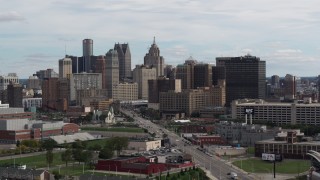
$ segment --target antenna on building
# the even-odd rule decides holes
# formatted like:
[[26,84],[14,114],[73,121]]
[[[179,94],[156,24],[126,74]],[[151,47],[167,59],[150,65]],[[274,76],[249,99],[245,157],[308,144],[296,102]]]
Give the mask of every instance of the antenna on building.
[[155,35],[153,39],[153,44],[157,44],[155,42]]

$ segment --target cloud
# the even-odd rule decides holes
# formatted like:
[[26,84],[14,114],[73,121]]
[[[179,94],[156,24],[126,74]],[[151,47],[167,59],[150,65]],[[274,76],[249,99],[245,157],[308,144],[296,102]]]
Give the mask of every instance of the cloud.
[[27,20],[21,15],[17,12],[13,11],[9,11],[11,12],[0,13],[0,22],[12,22],[17,21],[19,22]]

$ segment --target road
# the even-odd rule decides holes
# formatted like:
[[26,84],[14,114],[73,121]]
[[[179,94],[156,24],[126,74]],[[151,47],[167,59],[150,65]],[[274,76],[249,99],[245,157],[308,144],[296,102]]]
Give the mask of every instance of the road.
[[253,175],[247,175],[249,174],[243,172],[236,169],[230,164],[228,164],[224,161],[219,159],[219,157],[214,156],[210,157],[210,156],[196,149],[196,146],[191,145],[185,146],[185,143],[183,142],[183,138],[172,132],[167,130],[160,126],[140,117],[136,114],[134,112],[123,109],[121,109],[121,111],[129,116],[134,117],[134,118],[136,122],[140,127],[148,129],[149,132],[153,132],[156,133],[156,136],[162,137],[162,132],[166,133],[170,139],[171,142],[176,144],[178,148],[193,156],[194,160],[195,163],[200,166],[207,169],[212,175],[213,176],[217,179],[223,180],[224,179],[228,179],[231,177],[228,177],[227,173],[232,172],[236,172],[238,176],[238,179],[245,180],[249,180],[254,179],[256,178],[251,176]]

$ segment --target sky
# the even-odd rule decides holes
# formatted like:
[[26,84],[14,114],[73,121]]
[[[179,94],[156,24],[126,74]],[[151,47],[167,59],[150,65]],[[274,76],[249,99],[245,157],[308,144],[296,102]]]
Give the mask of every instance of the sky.
[[137,64],[143,64],[143,59],[153,41],[154,37],[166,64],[174,65],[181,64],[191,56],[200,62],[215,64],[215,58],[223,56],[242,56],[248,54],[259,57],[266,62],[266,76],[292,74],[300,77],[307,76],[316,76],[320,74],[320,1],[314,0],[220,0],[66,0],[0,0],[0,74],[4,75],[11,72],[16,72],[20,78],[26,78],[40,70],[52,68],[58,73],[58,60],[63,58],[65,54],[78,56],[82,56],[82,40],[88,38],[94,41],[94,55],[103,55],[117,43],[129,43],[132,56],[132,68]]

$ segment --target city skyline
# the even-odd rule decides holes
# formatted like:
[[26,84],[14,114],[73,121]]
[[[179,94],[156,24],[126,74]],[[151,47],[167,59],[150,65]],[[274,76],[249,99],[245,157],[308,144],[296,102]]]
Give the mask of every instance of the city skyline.
[[143,58],[148,51],[154,37],[166,64],[175,65],[183,63],[190,55],[201,62],[216,64],[214,58],[224,56],[242,56],[249,53],[266,61],[266,75],[269,77],[276,74],[283,78],[286,74],[292,74],[296,76],[317,76],[320,59],[320,38],[316,36],[319,30],[319,20],[320,12],[317,8],[319,3],[314,0],[306,2],[284,0],[280,2],[274,0],[254,2],[247,0],[234,1],[228,0],[222,2],[216,1],[173,0],[165,3],[153,0],[148,1],[138,0],[108,1],[104,2],[98,1],[43,1],[37,0],[21,1],[14,0],[2,2],[0,17],[0,38],[2,42],[0,46],[0,59],[1,63],[0,74],[4,75],[11,72],[16,72],[20,78],[26,78],[41,69],[53,68],[58,73],[58,60],[63,58],[66,54],[71,55],[82,56],[82,40],[88,38],[93,40],[93,55],[105,55],[109,49],[113,48],[115,43],[129,43],[132,57],[132,69],[137,64],[143,64]]

